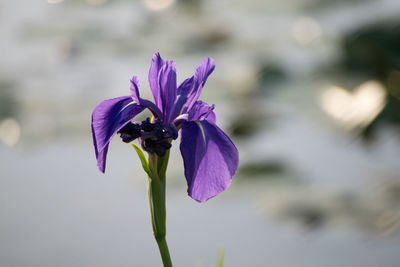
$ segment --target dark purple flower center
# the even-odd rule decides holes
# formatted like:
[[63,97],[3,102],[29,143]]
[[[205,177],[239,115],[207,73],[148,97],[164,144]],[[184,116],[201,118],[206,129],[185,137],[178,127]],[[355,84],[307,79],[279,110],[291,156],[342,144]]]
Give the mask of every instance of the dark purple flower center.
[[122,128],[118,133],[120,133],[120,136],[123,142],[128,143],[132,142],[132,141],[141,136],[141,126],[137,124],[134,124],[130,122]]
[[143,149],[148,152],[157,154],[159,156],[163,156],[167,150],[171,147],[170,141],[171,139],[175,140],[178,136],[178,132],[176,128],[173,124],[169,123],[163,123],[162,121],[158,120],[152,123],[148,117],[147,119],[141,122],[141,124],[135,124],[130,122],[119,131],[122,141],[128,143],[140,137],[141,139]]

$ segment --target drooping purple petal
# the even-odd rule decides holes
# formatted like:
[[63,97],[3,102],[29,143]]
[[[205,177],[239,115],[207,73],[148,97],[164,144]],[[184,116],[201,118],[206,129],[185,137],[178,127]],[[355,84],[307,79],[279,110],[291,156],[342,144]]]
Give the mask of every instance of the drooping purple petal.
[[150,86],[155,102],[155,103],[160,110],[162,110],[161,96],[160,92],[159,83],[159,73],[161,69],[165,63],[158,52],[153,56],[149,71],[148,78]]
[[189,196],[198,201],[203,202],[217,195],[226,189],[230,185],[232,178],[236,171],[238,166],[238,151],[227,135],[215,125],[204,120],[193,122],[183,122],[181,130],[182,134],[180,148],[184,163],[185,173],[188,186],[188,192]]
[[187,92],[183,91],[181,92],[187,95],[187,101],[185,105],[186,109],[186,110],[190,110],[199,97],[201,93],[203,87],[207,80],[208,76],[212,73],[215,68],[215,63],[213,59],[211,58],[206,58],[197,68],[193,77],[193,85],[191,89]]
[[164,116],[164,121],[168,121],[170,114],[175,102],[177,89],[176,82],[176,69],[175,64],[172,60],[167,60],[163,67],[161,69],[159,73],[159,84],[160,94],[162,105],[162,112]]
[[163,114],[162,113],[156,105],[152,102],[148,100],[141,98],[140,99],[140,105],[145,107],[149,109],[155,117],[155,118],[159,118],[161,119],[163,118]]
[[95,108],[92,114],[92,134],[98,167],[100,171],[104,173],[109,142],[116,133],[136,116],[146,108],[135,104],[130,96],[124,96],[103,101]]
[[206,103],[202,101],[196,101],[193,106],[190,110],[188,114],[188,121],[205,120],[213,124],[217,123],[216,122],[216,116],[213,110],[214,110],[214,105],[210,106]]
[[137,76],[133,76],[131,80],[130,79],[131,84],[130,89],[132,99],[138,104],[140,105],[140,98],[139,89],[140,85],[139,80]]

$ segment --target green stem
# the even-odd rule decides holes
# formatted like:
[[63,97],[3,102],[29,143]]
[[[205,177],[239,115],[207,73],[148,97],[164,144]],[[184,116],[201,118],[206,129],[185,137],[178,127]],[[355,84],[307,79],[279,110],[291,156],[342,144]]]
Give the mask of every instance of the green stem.
[[157,242],[162,259],[163,263],[165,267],[171,267],[173,266],[171,260],[167,243],[165,237],[163,238],[157,241]]
[[153,229],[153,233],[158,245],[162,260],[165,267],[173,267],[171,260],[166,240],[165,238],[166,234],[166,203],[165,199],[166,185],[165,173],[168,162],[169,156],[169,150],[163,157],[159,157],[154,154],[149,154],[149,164],[150,174],[147,180],[148,184],[148,193],[151,216],[152,225]]

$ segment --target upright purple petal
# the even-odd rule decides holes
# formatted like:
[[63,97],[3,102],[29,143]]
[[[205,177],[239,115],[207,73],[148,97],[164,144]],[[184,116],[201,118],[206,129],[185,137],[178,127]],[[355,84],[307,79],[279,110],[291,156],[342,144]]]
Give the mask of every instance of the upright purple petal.
[[210,58],[207,58],[200,64],[196,70],[195,75],[183,81],[176,91],[178,96],[172,111],[170,115],[170,121],[174,120],[178,115],[189,112],[190,110],[196,102],[201,93],[203,87],[208,77],[212,72],[214,70],[215,66],[214,60]]
[[227,135],[215,125],[204,120],[193,122],[183,122],[181,130],[182,134],[180,148],[184,163],[185,173],[188,186],[188,192],[189,196],[198,201],[203,202],[217,195],[226,189],[230,185],[232,178],[236,171],[238,166],[238,151]]
[[139,89],[140,85],[139,80],[137,76],[133,76],[131,80],[130,79],[131,84],[130,89],[132,99],[138,104],[140,104],[140,98]]
[[193,88],[194,76],[191,77],[186,79],[179,85],[179,86],[177,90],[177,94],[180,95],[188,95],[188,94],[192,89]]
[[172,60],[167,60],[163,67],[161,69],[159,73],[159,84],[160,94],[162,105],[162,111],[164,115],[164,120],[167,121],[169,120],[169,116],[174,105],[176,97],[177,86],[176,85],[176,69],[175,64]]
[[201,93],[203,87],[207,80],[208,76],[212,73],[215,68],[215,63],[213,59],[211,58],[206,58],[198,67],[195,72],[193,79],[193,86],[190,91],[190,92],[187,93],[187,103],[185,104],[186,108],[186,110],[190,110],[199,97]]
[[173,121],[176,117],[180,115],[182,110],[184,106],[187,101],[187,94],[191,89],[193,86],[193,81],[194,77],[193,76],[190,78],[186,79],[181,83],[177,89],[177,98],[175,102],[174,106],[171,112],[169,121]]
[[159,73],[161,69],[165,63],[158,52],[153,56],[149,71],[148,78],[151,90],[156,104],[159,109],[162,110],[161,96],[160,92],[159,83]]
[[195,83],[197,83],[197,85],[203,87],[209,75],[212,73],[215,68],[215,63],[213,59],[211,58],[205,58],[207,59],[203,60],[196,70],[194,77]]
[[95,108],[92,114],[92,121],[91,125],[92,129],[92,134],[98,167],[100,171],[104,173],[109,142],[114,135],[137,115],[144,110],[145,107],[134,104],[130,95],[116,98],[103,101]]

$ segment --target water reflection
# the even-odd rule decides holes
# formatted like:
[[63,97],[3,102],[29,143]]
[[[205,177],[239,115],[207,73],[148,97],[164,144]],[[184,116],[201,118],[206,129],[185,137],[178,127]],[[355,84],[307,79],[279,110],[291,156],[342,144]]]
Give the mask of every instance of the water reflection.
[[315,230],[325,227],[345,228],[349,229],[353,228],[368,233],[374,233],[381,236],[393,235],[398,233],[400,225],[400,214],[397,207],[398,202],[393,200],[388,200],[386,195],[379,191],[350,193],[345,193],[325,188],[317,188],[312,186],[300,184],[289,186],[274,186],[268,192],[262,203],[263,210],[269,218],[287,224],[295,224],[306,230]]
[[[179,65],[179,81],[190,76],[199,61],[208,55],[216,59],[216,69],[202,93],[202,99],[215,104],[220,126],[231,134],[240,152],[241,166],[230,190],[204,205],[193,204],[187,197],[178,140],[174,145],[168,174],[169,236],[178,266],[190,266],[202,260],[204,266],[213,266],[217,248],[222,244],[226,249],[226,266],[337,266],[338,257],[342,266],[398,266],[398,250],[400,157],[399,40],[398,17],[400,2],[396,0],[362,1],[241,1],[151,0],[135,1],[115,0],[37,1],[7,1],[1,5],[0,120],[0,158],[2,165],[0,180],[1,210],[0,234],[5,237],[0,243],[0,266],[113,266],[158,266],[158,258],[154,256],[147,207],[143,173],[139,172],[140,163],[132,149],[114,140],[109,152],[109,171],[104,177],[96,169],[89,124],[91,112],[99,101],[126,94],[132,74],[140,77],[143,97],[151,98],[147,77],[149,56],[158,50],[166,58],[175,58]],[[366,143],[356,138],[361,130],[365,133],[373,133],[373,142]],[[291,231],[290,224],[300,225],[306,232]],[[373,249],[359,238],[360,234],[375,244]]]

